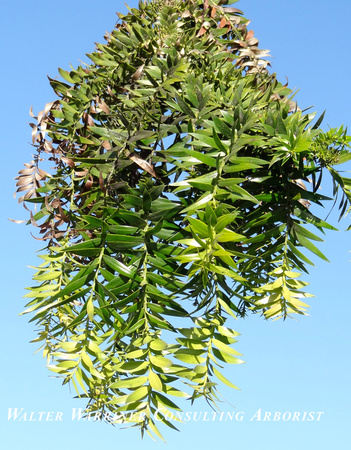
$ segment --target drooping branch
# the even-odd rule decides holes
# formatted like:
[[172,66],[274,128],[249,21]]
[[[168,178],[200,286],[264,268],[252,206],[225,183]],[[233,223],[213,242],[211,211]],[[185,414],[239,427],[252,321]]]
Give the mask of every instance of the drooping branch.
[[[119,24],[89,56],[91,64],[68,71],[58,69],[63,80],[48,79],[58,99],[48,104],[31,125],[35,159],[18,173],[17,189],[26,208],[31,208],[29,223],[38,228],[40,239],[48,244],[40,256],[45,261],[36,268],[35,283],[26,297],[32,298],[25,312],[33,315],[50,369],[74,386],[78,395],[88,399],[87,414],[103,415],[110,422],[136,424],[142,430],[161,436],[156,424],[155,413],[165,425],[175,428],[169,418],[180,409],[172,397],[217,401],[217,381],[236,387],[222,374],[221,363],[239,363],[238,352],[232,348],[237,334],[226,322],[250,312],[273,318],[306,313],[306,282],[298,280],[311,262],[305,251],[326,259],[315,243],[322,239],[309,230],[312,224],[318,232],[335,228],[314,214],[314,207],[330,200],[318,192],[323,172],[329,171],[334,181],[334,198],[340,190],[343,196],[340,206],[342,216],[348,210],[351,198],[351,181],[337,172],[335,165],[350,160],[349,137],[343,127],[323,133],[318,120],[313,126],[314,114],[303,114],[293,99],[293,92],[268,71],[268,51],[259,49],[258,42],[241,11],[218,1],[169,0],[142,2],[127,15],[119,14]],[[54,167],[43,171],[47,160]]]

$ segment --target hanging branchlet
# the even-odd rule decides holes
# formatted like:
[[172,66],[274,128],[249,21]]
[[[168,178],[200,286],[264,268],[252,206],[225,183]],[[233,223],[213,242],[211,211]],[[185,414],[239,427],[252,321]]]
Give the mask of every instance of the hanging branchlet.
[[35,156],[19,173],[15,190],[29,214],[28,224],[34,226],[35,237],[47,243],[34,274],[35,287],[28,288],[26,312],[33,317],[49,368],[87,400],[86,415],[101,417],[111,423],[128,423],[162,439],[159,427],[161,423],[173,429],[181,416],[181,399],[204,399],[216,408],[219,384],[236,387],[223,373],[223,364],[241,364],[240,353],[234,347],[238,334],[230,324],[235,318],[251,313],[274,319],[307,314],[307,282],[300,280],[314,256],[327,260],[318,247],[320,232],[336,229],[316,215],[314,206],[324,204],[329,200],[319,192],[323,173],[330,174],[334,184],[333,199],[341,192],[340,216],[349,211],[351,196],[351,181],[334,167],[351,159],[350,138],[343,127],[323,132],[320,127],[323,116],[313,124],[314,115],[301,112],[290,89],[269,72],[269,52],[261,48],[242,11],[217,0],[142,1],[126,15],[120,14],[116,27],[89,56],[90,64],[67,70],[59,69],[60,79],[48,79],[58,99],[46,105],[30,125]]

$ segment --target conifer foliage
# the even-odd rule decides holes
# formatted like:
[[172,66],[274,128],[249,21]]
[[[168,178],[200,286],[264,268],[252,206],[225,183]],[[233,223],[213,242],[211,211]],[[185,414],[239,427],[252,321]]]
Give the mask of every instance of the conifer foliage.
[[[268,51],[261,49],[241,10],[218,0],[158,0],[141,2],[126,15],[119,14],[117,26],[89,56],[91,63],[67,71],[59,68],[60,79],[49,79],[57,98],[42,110],[31,125],[35,158],[19,172],[17,187],[38,236],[45,244],[29,292],[26,313],[32,314],[49,368],[73,386],[79,396],[87,399],[87,412],[113,422],[127,422],[161,438],[159,423],[175,428],[179,396],[194,401],[201,396],[214,406],[219,382],[236,388],[223,374],[223,365],[242,363],[235,345],[238,333],[231,328],[235,318],[252,313],[275,319],[306,313],[307,283],[301,279],[311,261],[308,252],[326,259],[316,244],[322,240],[317,233],[334,227],[314,214],[313,206],[338,198],[341,217],[348,210],[351,198],[351,181],[334,168],[350,159],[349,137],[343,127],[325,132],[320,128],[322,117],[313,124],[314,114],[303,113],[292,99],[292,91],[268,71]],[[334,199],[324,197],[319,189],[323,173],[331,175],[334,185]]]

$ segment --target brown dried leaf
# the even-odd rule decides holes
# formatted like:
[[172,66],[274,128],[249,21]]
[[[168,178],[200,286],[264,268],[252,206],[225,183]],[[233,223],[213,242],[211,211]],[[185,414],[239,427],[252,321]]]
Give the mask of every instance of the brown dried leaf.
[[301,179],[297,179],[297,180],[292,181],[301,188],[305,190],[307,190],[307,188],[303,181]]
[[45,152],[49,153],[53,152],[54,149],[52,144],[50,143],[52,142],[46,141],[45,141],[43,145],[43,147],[45,151]]
[[271,95],[270,98],[271,101],[277,101],[281,99],[280,95],[277,93],[275,93]]
[[111,150],[112,148],[112,147],[109,142],[105,140],[104,142],[103,140],[102,146],[107,150]]
[[[106,103],[101,99],[98,97],[96,97],[96,101],[98,106],[101,110],[107,114],[110,114],[110,109]],[[142,67],[144,67],[143,65]]]
[[33,113],[33,104],[30,108],[30,109],[29,113],[32,118],[36,118],[35,117]]
[[152,165],[146,161],[133,154],[128,155],[128,157],[140,167],[151,175],[156,178],[159,178],[155,171],[154,170]]
[[232,7],[224,7],[223,10],[225,13],[233,13],[242,14],[244,13],[240,10],[236,8]]
[[191,17],[192,15],[190,11],[188,10],[187,10],[181,14],[181,17],[184,18]]
[[58,104],[59,106],[59,101],[56,100],[52,102],[46,104],[44,110],[44,114],[46,115],[53,109],[57,109]]
[[75,167],[75,164],[73,160],[65,157],[61,157],[61,160],[70,167],[73,168]]
[[56,198],[57,199],[55,199],[51,202],[51,206],[56,209],[57,208],[58,208],[60,204],[60,200]]
[[257,46],[259,43],[258,39],[257,39],[253,37],[254,38],[252,38],[248,40],[245,41],[247,42],[249,46]]
[[[127,93],[130,91],[126,88],[122,87],[117,86],[119,87],[116,87],[116,90],[120,93]],[[117,98],[116,96],[112,94],[112,97]]]
[[288,111],[289,113],[299,111],[301,111],[301,109],[300,109],[295,101],[290,101],[289,104],[289,111]]
[[52,230],[48,231],[43,237],[43,240],[46,240],[50,238],[51,239],[54,237],[53,234]]
[[254,35],[254,32],[255,31],[251,30],[247,32],[245,39],[247,41],[251,39]]
[[[49,113],[52,109],[57,109],[57,104],[60,102],[56,101],[54,101],[46,104],[44,110],[40,111],[38,114],[38,119],[37,117],[38,122],[41,126],[41,127],[43,126],[45,122],[44,123],[40,123],[44,120],[42,119],[47,120],[47,117]],[[45,127],[46,129],[46,126]]]
[[93,185],[93,178],[90,174],[88,181],[87,179],[85,186],[83,190],[83,192],[89,191]]
[[229,19],[231,23],[237,25],[237,26],[241,24],[240,23],[242,19],[238,16],[230,16]]
[[[25,203],[23,203],[23,206],[29,213],[30,211],[31,210],[27,207]],[[24,201],[24,197],[21,197],[19,200],[21,199],[22,203]],[[17,202],[20,203],[20,202],[21,201]]]
[[45,205],[48,211],[50,212],[54,211],[53,210],[50,205],[49,202],[47,194],[45,197]]
[[41,186],[40,182],[36,179],[33,180],[35,188],[37,189],[41,187]]
[[[116,95],[114,93],[108,85],[107,90],[108,93],[112,98],[117,99]],[[125,91],[127,91],[126,89]]]
[[24,196],[24,200],[26,200],[30,198],[35,195],[35,189],[30,189]]
[[25,180],[21,180],[21,179],[17,181],[16,186],[20,186],[17,190],[17,192],[25,191],[25,190],[29,189],[33,182],[34,181],[32,177],[31,178],[30,182]]
[[47,239],[46,237],[45,239],[45,236],[42,238],[35,237],[31,231],[30,233],[34,239],[41,241],[43,241]]
[[16,186],[20,186],[34,182],[33,181],[33,176],[34,172],[30,175],[22,175],[17,177],[18,179]]
[[47,230],[52,228],[52,224],[50,219],[48,220],[44,223],[40,225],[40,233],[42,234],[46,232]]
[[[21,169],[18,173],[22,175],[29,175],[34,173],[36,168],[35,169],[35,165],[34,167],[33,165],[31,169]],[[19,176],[15,178],[16,179],[20,178],[19,177]]]
[[50,174],[43,170],[39,168],[38,169],[39,174],[43,177],[41,178],[50,177]]
[[29,123],[29,124],[32,128],[32,142],[34,145],[38,131],[38,129],[37,125],[33,124],[34,123]]
[[[18,190],[17,188],[16,192],[20,192],[25,191],[29,189],[34,186],[33,183],[28,184],[27,182],[25,185],[18,187]],[[16,185],[17,187],[17,184]]]
[[83,121],[86,125],[90,126],[94,126],[95,124],[95,123],[93,119],[88,113],[84,112],[83,115]]
[[42,177],[39,173],[35,173],[35,175],[34,175],[36,180],[39,181],[40,181],[44,178],[46,177]]
[[103,176],[101,170],[99,173],[99,185],[101,190],[105,195],[106,193],[106,188],[105,188]]
[[300,204],[302,204],[305,208],[309,209],[309,208],[311,204],[308,200],[300,199],[298,200]]
[[71,222],[70,221],[68,217],[63,210],[61,206],[61,203],[59,203],[59,206],[58,206],[60,214],[60,219],[67,223]]
[[41,110],[38,114],[37,120],[39,125],[41,126],[41,124],[44,114],[44,109],[42,112]]
[[132,82],[136,82],[135,81],[139,80],[142,74],[142,72],[144,68],[144,64],[142,64],[136,71],[132,76],[131,79]]
[[207,30],[205,29],[207,28],[202,27],[201,28],[198,33],[197,36],[198,37],[200,37],[205,34]]
[[9,221],[16,223],[24,223],[28,221],[24,220],[16,220],[8,218]]
[[60,238],[64,236],[66,232],[64,231],[60,231],[58,232],[54,232],[53,235],[55,238],[56,239]]
[[38,225],[34,219],[34,217],[32,211],[30,211],[30,220],[33,226],[38,227]]
[[59,219],[55,222],[54,226],[55,224],[55,228],[56,227],[62,226],[65,223],[63,219],[58,215],[54,217],[56,218],[54,219]]
[[86,169],[83,171],[75,171],[75,176],[80,177],[84,177],[88,172],[88,170]]
[[214,18],[216,15],[217,11],[215,6],[213,6],[211,10],[211,18]]
[[45,132],[47,128],[47,121],[45,120],[46,121],[42,121],[40,125],[41,129],[41,131],[43,134],[43,136],[45,136]]
[[227,22],[227,20],[223,17],[220,22],[219,24],[219,28],[222,28],[226,26]]

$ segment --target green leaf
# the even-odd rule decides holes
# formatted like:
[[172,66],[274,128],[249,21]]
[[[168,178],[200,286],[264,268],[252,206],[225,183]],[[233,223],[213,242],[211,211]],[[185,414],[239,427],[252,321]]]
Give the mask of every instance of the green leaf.
[[296,256],[303,261],[312,266],[314,266],[313,262],[311,261],[302,253],[294,246],[290,240],[289,239],[288,244],[289,247]]
[[220,350],[233,355],[242,356],[242,354],[236,351],[236,350],[222,342],[221,340],[217,339],[212,339],[212,341],[211,342]]
[[73,80],[68,72],[60,68],[58,70],[60,74],[64,80],[69,82],[69,83],[73,84],[75,83],[74,80]]
[[138,275],[137,274],[137,270],[133,270],[132,268],[125,265],[121,262],[107,255],[103,255],[103,259],[108,266],[113,270],[124,276],[136,281],[141,282],[142,278]]
[[[154,398],[162,405],[168,408],[175,409],[173,410],[181,411],[181,409],[173,402],[168,398],[162,394],[158,392],[155,392],[154,394]],[[162,411],[162,408],[161,409]]]
[[203,208],[208,202],[212,200],[213,196],[212,194],[209,194],[202,196],[200,199],[191,205],[184,209],[183,209],[182,213],[186,213],[185,212],[189,213],[197,209],[201,206]]
[[[144,325],[145,321],[145,318],[142,318],[131,326],[126,327],[125,331],[123,332],[127,335],[129,335],[133,333]],[[137,309],[137,304],[136,307]]]
[[151,370],[150,369],[149,376],[149,381],[151,388],[157,391],[162,391],[163,387],[162,388],[162,383],[159,377],[156,373]]
[[139,387],[144,385],[148,381],[148,377],[144,376],[139,376],[141,377],[131,377],[123,379],[121,379],[111,384],[110,387],[112,389],[122,389],[126,388],[131,389]]
[[223,351],[221,351],[215,348],[212,348],[213,355],[220,360],[226,363],[231,364],[238,364],[243,362],[243,361]]
[[146,386],[142,386],[138,388],[133,392],[129,395],[127,397],[125,401],[125,403],[131,403],[138,402],[143,399],[148,395],[148,387]]
[[216,238],[218,242],[243,242],[245,239],[245,237],[228,229],[225,229],[223,230],[217,234]]
[[101,239],[100,238],[96,238],[88,241],[85,241],[81,243],[73,245],[65,249],[66,252],[84,256],[94,256],[101,252],[101,248],[100,247],[101,243]]
[[212,367],[212,369],[217,378],[226,385],[232,388],[237,389],[239,390],[240,389],[236,386],[225,377],[214,367]]
[[313,240],[323,242],[323,239],[322,239],[311,232],[305,228],[299,225],[295,222],[293,225],[293,228],[297,234],[298,234]]
[[88,316],[90,321],[92,321],[94,317],[94,307],[93,303],[92,298],[90,298],[87,303],[86,306]]
[[173,362],[169,359],[159,355],[150,355],[150,361],[153,366],[163,369],[166,369],[172,366]]
[[235,271],[219,266],[213,264],[209,264],[209,268],[215,273],[217,273],[221,275],[225,275],[226,276],[234,279],[238,281],[244,281],[246,280]]
[[203,350],[198,350],[188,349],[188,351],[185,349],[181,349],[174,354],[175,358],[183,362],[191,364],[203,364],[206,360],[204,357],[200,356],[204,353]]
[[205,164],[210,167],[216,168],[217,164],[216,160],[210,156],[207,155],[207,154],[196,151],[190,149],[186,149],[186,153],[191,156],[192,156],[198,160],[199,161]]
[[327,262],[330,262],[320,250],[313,244],[307,239],[303,236],[299,234],[296,235],[297,239],[301,245],[315,254],[319,257]]
[[148,362],[146,361],[131,361],[116,365],[116,370],[117,368],[119,372],[120,371],[128,373],[139,372],[146,368],[148,366]]
[[235,213],[231,214],[228,214],[222,215],[219,217],[215,226],[215,231],[216,233],[220,233],[226,226],[233,223],[237,218],[237,214]]
[[305,221],[314,225],[318,228],[324,228],[336,231],[339,231],[335,227],[328,223],[322,220],[314,215],[309,211],[302,210],[298,208],[294,208],[294,215],[300,218]]
[[232,132],[231,128],[225,123],[226,122],[215,116],[213,116],[212,119],[215,125],[216,131],[221,134],[228,138],[231,138],[232,134]]
[[233,194],[235,197],[242,200],[246,200],[254,203],[259,204],[259,200],[257,199],[236,183],[236,179],[233,183],[229,178],[228,182],[227,180],[220,180],[219,182],[219,186],[227,187]]
[[70,282],[62,289],[50,298],[51,303],[52,302],[72,292],[76,291],[85,285],[87,281],[91,276],[91,274],[87,274],[89,275],[82,276],[81,278],[74,280]]
[[143,239],[142,237],[113,234],[110,234],[105,237],[107,243],[111,244],[112,243],[117,250],[117,248],[120,250],[125,250],[133,248],[143,243]]
[[[159,430],[156,426],[153,420],[150,420],[148,424],[152,432],[153,431],[156,435],[157,436],[165,442],[166,442]],[[152,438],[152,435],[151,436]]]
[[74,374],[75,378],[85,394],[88,395],[85,384],[84,383],[83,379],[83,375],[82,371],[80,367],[77,367]]
[[161,351],[167,348],[167,346],[168,346],[166,342],[160,339],[154,339],[156,340],[152,340],[149,345],[152,350],[157,351]]
[[202,237],[208,237],[208,228],[207,224],[204,223],[197,219],[190,217],[188,217],[188,220],[190,224],[192,229]]
[[180,111],[181,111],[187,115],[192,118],[195,118],[195,115],[191,107],[178,95],[176,95],[176,99],[179,106]]

